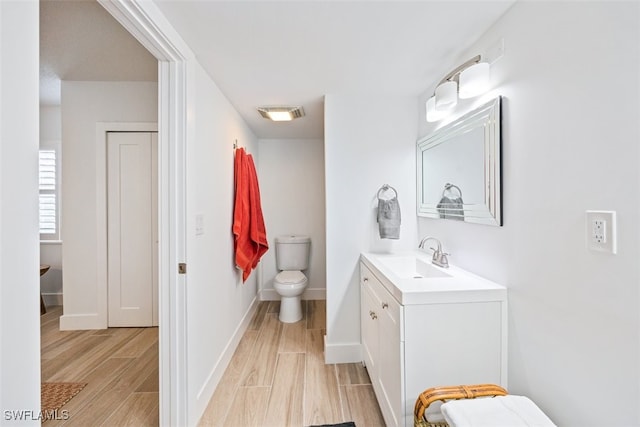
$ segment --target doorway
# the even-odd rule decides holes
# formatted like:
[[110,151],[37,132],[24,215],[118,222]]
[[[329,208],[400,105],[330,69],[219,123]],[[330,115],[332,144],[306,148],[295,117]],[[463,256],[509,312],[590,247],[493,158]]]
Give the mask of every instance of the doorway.
[[99,0],[100,4],[129,32],[159,60],[159,124],[158,128],[159,192],[162,196],[159,201],[159,231],[161,236],[159,250],[159,361],[160,425],[188,425],[187,377],[186,275],[180,273],[178,264],[186,261],[186,174],[185,165],[187,109],[187,60],[190,50],[165,21],[159,18],[157,7],[151,2],[136,2]]

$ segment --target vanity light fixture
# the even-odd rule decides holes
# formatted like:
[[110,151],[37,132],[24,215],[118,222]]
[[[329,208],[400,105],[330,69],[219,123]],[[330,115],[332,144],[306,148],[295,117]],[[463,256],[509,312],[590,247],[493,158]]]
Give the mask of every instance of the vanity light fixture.
[[263,117],[277,122],[282,121],[290,121],[297,118],[303,117],[305,114],[304,110],[302,106],[281,106],[277,107],[258,107],[257,110]]
[[485,93],[489,88],[489,63],[480,61],[482,56],[478,55],[455,68],[440,81],[435,90],[434,95],[427,100],[426,107],[426,120],[429,122],[435,122],[445,117],[457,104],[458,98],[465,99],[474,97]]

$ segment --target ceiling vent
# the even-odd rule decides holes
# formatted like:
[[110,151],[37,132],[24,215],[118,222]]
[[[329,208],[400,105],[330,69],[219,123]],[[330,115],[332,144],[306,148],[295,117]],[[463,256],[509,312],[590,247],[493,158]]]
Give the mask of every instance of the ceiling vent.
[[273,121],[290,121],[294,119],[302,117],[305,115],[304,110],[302,106],[280,106],[278,107],[258,107],[257,109],[260,114],[265,118],[269,119]]

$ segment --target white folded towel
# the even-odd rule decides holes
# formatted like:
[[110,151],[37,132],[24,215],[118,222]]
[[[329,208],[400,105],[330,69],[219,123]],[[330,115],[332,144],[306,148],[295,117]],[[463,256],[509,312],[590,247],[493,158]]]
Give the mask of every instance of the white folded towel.
[[444,417],[450,427],[551,427],[556,425],[530,399],[524,396],[508,395],[488,398],[465,399],[449,401],[442,405],[441,410]]

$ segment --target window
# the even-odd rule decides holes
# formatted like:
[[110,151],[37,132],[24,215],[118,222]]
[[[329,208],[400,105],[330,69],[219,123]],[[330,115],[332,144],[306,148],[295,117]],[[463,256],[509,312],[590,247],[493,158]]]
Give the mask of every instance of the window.
[[43,149],[39,151],[39,222],[40,236],[42,240],[55,240],[59,239],[58,203],[57,160],[56,149]]

